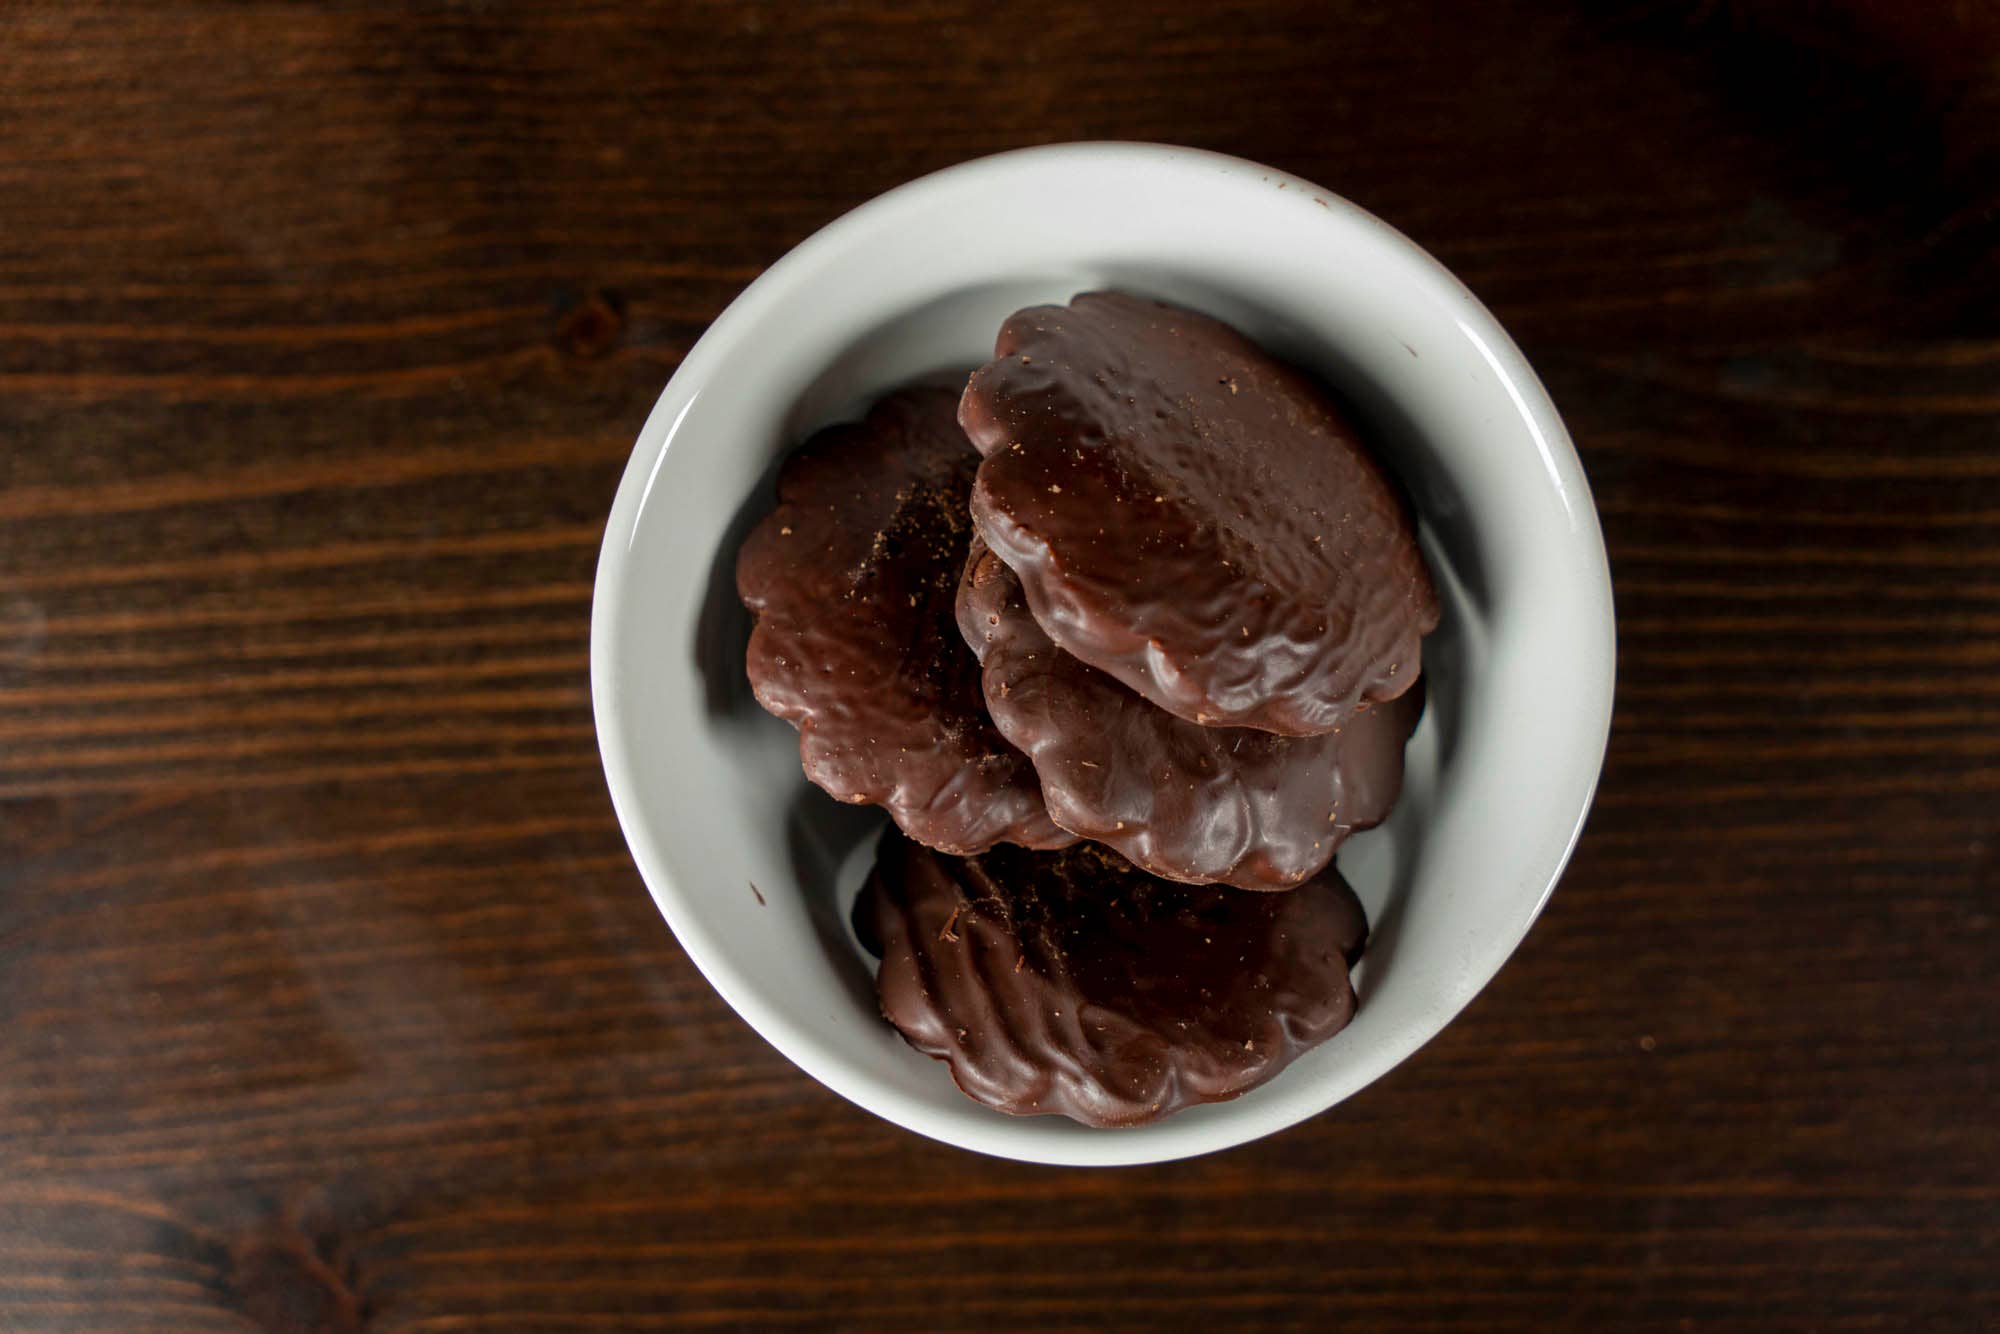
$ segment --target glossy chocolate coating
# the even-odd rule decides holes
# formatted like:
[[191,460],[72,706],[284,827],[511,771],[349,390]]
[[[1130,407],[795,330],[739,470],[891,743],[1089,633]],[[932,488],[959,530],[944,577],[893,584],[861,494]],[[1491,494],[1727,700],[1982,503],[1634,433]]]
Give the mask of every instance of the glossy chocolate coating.
[[971,532],[965,502],[978,459],[954,421],[957,395],[947,388],[904,389],[880,401],[863,421],[817,433],[786,462],[777,478],[777,507],[753,531],[738,554],[738,594],[756,618],[745,667],[760,705],[799,728],[801,761],[808,779],[845,802],[881,804],[912,838],[949,852],[974,853],[1003,840],[1047,848],[1075,841],[1048,817],[1031,764],[999,735],[985,715],[976,660],[957,631],[953,606]]
[[1219,321],[1172,306],[1107,291],[1017,313],[1002,326],[994,360],[973,375],[960,406],[960,422],[984,456],[970,503],[982,537],[1022,579],[1030,609],[1058,645],[1172,713],[1206,725],[1252,727],[1292,736],[1330,733],[1365,703],[1398,697],[1420,673],[1420,639],[1437,624],[1439,605],[1402,497],[1322,390]]
[[1092,1126],[1127,1126],[1157,1119],[1191,1104],[1231,1099],[1268,1080],[1300,1053],[1344,1028],[1356,1008],[1347,968],[1365,943],[1367,927],[1359,902],[1334,870],[1285,894],[1248,894],[1222,887],[1181,885],[1148,876],[1106,850],[1087,845],[1049,854],[1004,847],[970,860],[938,856],[889,830],[855,911],[861,935],[881,944],[878,992],[884,1014],[918,1050],[948,1063],[959,1088],[981,1103],[1015,1114],[1058,1113]]
[[959,627],[981,661],[988,712],[1004,737],[1033,760],[1051,816],[1065,829],[1111,847],[1151,874],[1194,884],[1219,881],[1248,890],[1286,890],[1325,867],[1348,834],[1384,820],[1401,789],[1404,743],[1421,715],[1421,690],[1358,711],[1338,731],[1312,737],[1286,737],[1254,729],[1203,727],[1162,711],[1108,676],[1056,647],[1030,614],[1017,577],[975,537],[959,593]]

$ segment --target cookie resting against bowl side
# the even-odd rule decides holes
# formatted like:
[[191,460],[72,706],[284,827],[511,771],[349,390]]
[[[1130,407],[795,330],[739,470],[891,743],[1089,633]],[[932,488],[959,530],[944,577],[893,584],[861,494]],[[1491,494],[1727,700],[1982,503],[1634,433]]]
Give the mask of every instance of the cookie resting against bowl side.
[[1251,894],[1223,887],[1183,885],[1148,876],[1106,849],[1084,844],[1054,853],[1003,847],[969,860],[941,856],[888,830],[855,910],[857,933],[881,953],[877,989],[884,1014],[916,1049],[946,1062],[958,1087],[980,1103],[1014,1114],[1056,1113],[1095,1127],[1129,1126],[1158,1119],[1188,1105],[1231,1099],[1271,1079],[1302,1052],[1334,1035],[1349,1022],[1357,1005],[1347,970],[1365,943],[1368,926],[1357,898],[1333,870],[1285,894]]
[[1057,648],[1030,614],[1018,578],[975,536],[958,595],[959,627],[981,662],[987,710],[1004,737],[1032,759],[1052,818],[1071,832],[1107,845],[1152,875],[1193,883],[1220,882],[1251,890],[1286,890],[1324,868],[1349,833],[1381,823],[1401,791],[1404,744],[1422,713],[1421,687],[1355,713],[1339,730],[1319,736],[1288,737],[1248,728],[1203,727],[1159,709],[1107,675]]
[[862,422],[836,426],[814,436],[780,468],[776,508],[746,538],[736,565],[738,593],[755,618],[745,666],[759,704],[799,728],[802,765],[809,780],[845,802],[879,804],[916,840],[949,851],[969,854],[1005,840],[1048,849],[1075,841],[1047,815],[1031,764],[1002,738],[984,713],[977,661],[955,627],[955,597],[971,531],[965,502],[978,459],[955,422],[956,392],[928,386],[903,390],[880,400]]
[[1059,646],[1181,718],[1208,725],[1253,727],[1286,735],[1319,735],[1336,729],[1363,704],[1396,698],[1420,673],[1420,639],[1438,624],[1438,601],[1401,494],[1321,388],[1222,322],[1183,309],[1112,291],[1018,312],[1002,326],[994,360],[973,375],[960,405],[960,421],[983,456],[971,503],[980,534],[1023,582],[1031,611]]

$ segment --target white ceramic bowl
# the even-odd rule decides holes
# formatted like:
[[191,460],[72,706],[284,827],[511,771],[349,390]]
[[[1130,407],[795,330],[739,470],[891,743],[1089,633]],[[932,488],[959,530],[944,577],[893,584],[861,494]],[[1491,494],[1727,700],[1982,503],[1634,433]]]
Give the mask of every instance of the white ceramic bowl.
[[[1257,164],[1195,151],[1137,144],[1078,144],[1016,152],[964,164],[898,188],[824,227],[751,284],[690,351],[645,424],[618,492],[599,559],[590,662],[598,736],[614,806],[644,879],[688,954],[742,1018],[806,1072],[854,1102],[911,1130],[974,1150],[1044,1163],[1108,1165],[1172,1159],[1226,1148],[1287,1127],[1340,1101],[1404,1060],[1464,1008],[1514,950],[1548,897],[1579,833],[1601,766],[1613,700],[1614,624],[1606,557],[1587,485],[1557,412],[1511,340],[1459,282],[1407,238],[1328,191]],[[881,813],[836,805],[802,779],[793,729],[757,709],[742,674],[747,621],[734,596],[733,565],[740,537],[769,506],[772,464],[815,427],[858,414],[873,396],[917,374],[978,365],[1009,312],[1109,286],[1177,301],[1230,321],[1277,353],[1318,372],[1348,398],[1413,496],[1445,608],[1441,629],[1424,644],[1430,706],[1410,749],[1405,793],[1390,823],[1346,846],[1338,862],[1368,907],[1374,939],[1355,977],[1362,1002],[1351,1027],[1252,1094],[1127,1131],[1090,1130],[1058,1117],[1013,1118],[971,1102],[878,1016],[869,961],[846,923]]]

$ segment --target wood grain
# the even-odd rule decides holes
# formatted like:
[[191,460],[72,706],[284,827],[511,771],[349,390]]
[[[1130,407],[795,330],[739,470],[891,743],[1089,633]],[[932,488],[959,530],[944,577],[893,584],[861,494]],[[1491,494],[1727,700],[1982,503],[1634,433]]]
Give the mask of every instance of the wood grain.
[[[2000,21],[1974,4],[1202,4],[1028,6],[590,2],[553,7],[26,3],[0,10],[0,1330],[857,1329],[1980,1329],[2000,1326],[2000,1037],[1994,963],[2000,795]],[[1621,615],[1620,701],[1601,799],[1561,892],[1509,968],[1453,1027],[1373,1090],[1277,1139],[1199,1162],[1110,1173],[980,1161],[882,1125],[800,1076],[732,1015],[682,956],[632,872],[598,776],[587,695],[585,630],[597,537],[631,439],[677,359],[745,281],[824,221],[907,177],[997,148],[1091,136],[1176,141],[1248,155],[1328,184],[1405,228],[1463,275],[1521,341],[1571,422],[1605,517]]]

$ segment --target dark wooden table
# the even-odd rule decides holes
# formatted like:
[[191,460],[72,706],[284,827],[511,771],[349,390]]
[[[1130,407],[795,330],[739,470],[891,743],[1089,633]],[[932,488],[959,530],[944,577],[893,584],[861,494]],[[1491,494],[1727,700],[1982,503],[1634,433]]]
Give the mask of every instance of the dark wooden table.
[[[2000,725],[2000,17],[1978,5],[1332,5],[606,4],[45,6],[13,0],[0,27],[0,1330],[1237,1329],[1972,1329],[2000,1325],[2000,989],[1995,986]],[[1099,1173],[1017,1166],[931,1145],[856,1110],[794,1070],[727,1010],[679,951],[627,860],[596,763],[585,670],[595,544],[627,450],[658,390],[702,328],[759,269],[843,209],[915,174],[1003,147],[1088,136],[1180,141],[1263,159],[1344,192],[1405,228],[1461,273],[1517,335],[1566,413],[1598,493],[1622,611],[1620,704],[1601,798],[1565,884],[1513,963],[1451,1029],[1375,1088],[1290,1134],[1200,1162]]]

